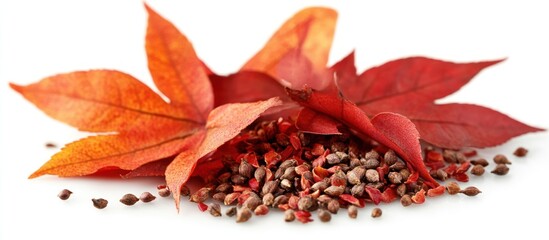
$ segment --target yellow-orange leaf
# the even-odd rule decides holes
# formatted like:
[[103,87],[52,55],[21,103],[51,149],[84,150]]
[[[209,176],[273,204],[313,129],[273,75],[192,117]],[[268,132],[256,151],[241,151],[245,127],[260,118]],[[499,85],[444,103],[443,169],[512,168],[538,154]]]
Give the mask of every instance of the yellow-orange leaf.
[[89,175],[105,167],[116,167],[125,170],[132,170],[146,163],[162,158],[171,156],[194,147],[200,142],[202,136],[193,132],[189,132],[171,133],[171,135],[161,135],[157,132],[152,131],[148,132],[129,132],[124,134],[92,136],[66,145],[60,152],[56,154],[38,170],[28,177],[33,178],[46,174],[56,175],[64,177]]
[[[334,9],[316,7],[307,8],[299,12],[283,24],[275,34],[270,39],[263,48],[244,65],[240,70],[253,70],[267,73],[276,78],[281,78],[278,71],[279,63],[290,54],[299,54],[295,57],[301,58],[305,58],[312,68],[313,72],[319,73],[324,71],[327,65],[330,50],[333,39],[337,17],[337,13]],[[302,60],[297,62],[303,63]]]
[[213,95],[211,86],[205,69],[203,64],[198,58],[194,50],[192,45],[186,37],[178,31],[176,27],[171,23],[158,14],[145,4],[149,17],[146,40],[146,49],[148,60],[149,69],[156,85],[171,101],[172,104],[183,109],[188,113],[187,115],[197,121],[204,122],[209,113],[213,107]]
[[199,159],[216,149],[220,146],[240,133],[240,131],[246,127],[259,117],[260,114],[270,108],[282,104],[278,98],[272,98],[268,100],[250,103],[236,103],[223,105],[215,109],[209,114],[207,123],[205,127],[205,137],[201,145],[192,151],[183,152],[175,158],[166,170],[166,180],[168,187],[172,190],[176,205],[179,210],[179,203],[181,186],[187,182],[193,171]]
[[129,131],[147,125],[177,124],[184,128],[191,128],[199,124],[185,117],[185,113],[179,109],[171,106],[155,93],[150,88],[128,74],[110,70],[94,70],[92,71],[84,71],[61,74],[46,78],[36,83],[25,86],[10,84],[12,88],[20,93],[28,100],[50,116],[84,131],[99,132]]

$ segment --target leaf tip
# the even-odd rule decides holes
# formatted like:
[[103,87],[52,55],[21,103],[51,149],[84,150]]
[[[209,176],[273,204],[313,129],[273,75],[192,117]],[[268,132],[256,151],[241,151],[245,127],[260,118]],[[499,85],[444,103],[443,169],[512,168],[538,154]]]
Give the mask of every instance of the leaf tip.
[[24,86],[15,84],[10,82],[9,84],[10,88],[14,89],[13,90],[18,92],[21,93],[23,92]]

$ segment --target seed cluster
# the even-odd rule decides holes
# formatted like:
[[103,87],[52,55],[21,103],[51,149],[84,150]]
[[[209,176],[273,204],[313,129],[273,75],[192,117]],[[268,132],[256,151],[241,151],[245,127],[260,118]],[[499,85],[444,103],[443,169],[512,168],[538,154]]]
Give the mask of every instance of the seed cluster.
[[[476,157],[476,151],[458,151],[427,146],[424,150],[424,161],[432,177],[447,184],[434,188],[430,187],[391,150],[370,141],[361,140],[349,133],[328,136],[308,134],[298,131],[293,123],[287,120],[280,120],[259,123],[252,129],[246,130],[226,145],[234,150],[216,160],[222,161],[223,167],[201,188],[192,193],[188,187],[182,186],[181,196],[188,196],[190,201],[197,203],[199,209],[217,218],[223,215],[222,205],[228,206],[224,214],[229,217],[235,217],[237,223],[246,222],[254,215],[259,216],[268,214],[271,210],[280,210],[284,212],[284,221],[289,222],[298,221],[304,223],[311,222],[314,210],[320,222],[327,222],[342,209],[346,209],[348,216],[353,219],[357,218],[359,209],[368,204],[388,203],[399,200],[403,207],[424,203],[427,197],[434,197],[442,195],[446,192],[451,195],[462,194],[468,196],[475,196],[482,192],[472,185],[462,189],[457,182],[468,182],[469,175],[482,176],[490,163],[484,158],[470,159]],[[144,192],[138,197],[132,194],[126,194],[119,201],[130,207],[140,201],[146,203],[153,201],[157,197],[149,192]],[[498,154],[492,159],[496,167],[490,172],[497,175],[506,175],[509,171],[510,160],[504,155]],[[164,185],[157,185],[159,197],[170,197],[171,191]],[[101,209],[107,207],[108,201],[100,198],[91,200],[96,208]],[[67,200],[72,192],[64,188],[58,195],[60,199]],[[371,213],[372,218],[382,217],[382,210],[376,206]],[[513,153],[522,158],[529,151],[521,147]]]

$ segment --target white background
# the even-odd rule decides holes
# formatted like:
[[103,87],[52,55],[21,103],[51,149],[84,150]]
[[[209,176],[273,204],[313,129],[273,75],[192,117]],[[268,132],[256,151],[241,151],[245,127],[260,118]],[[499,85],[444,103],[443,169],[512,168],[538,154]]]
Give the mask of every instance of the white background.
[[[512,238],[524,236],[547,236],[546,218],[549,213],[546,195],[549,160],[548,134],[544,132],[522,136],[498,147],[481,151],[482,156],[490,158],[497,153],[511,154],[516,147],[525,146],[531,151],[525,159],[513,159],[510,173],[503,178],[487,173],[484,177],[473,177],[471,183],[484,191],[478,197],[448,196],[428,200],[424,205],[404,208],[397,203],[381,206],[384,211],[380,219],[370,219],[371,205],[360,211],[358,220],[350,220],[343,212],[334,217],[328,225],[316,221],[310,224],[284,223],[280,213],[254,218],[246,224],[237,224],[228,218],[214,218],[198,211],[196,205],[183,202],[181,213],[177,215],[171,199],[158,199],[152,203],[126,207],[117,201],[123,194],[153,191],[161,179],[140,179],[128,180],[85,178],[60,179],[51,175],[28,181],[27,176],[43,164],[57,150],[44,148],[44,144],[49,141],[62,145],[86,135],[66,125],[49,118],[8,87],[8,82],[27,84],[56,73],[102,68],[116,69],[129,73],[150,85],[144,49],[144,38],[147,17],[141,1],[2,1],[0,5],[0,107],[1,129],[0,136],[1,218],[0,231],[2,239],[142,239],[146,237],[164,239],[212,238],[325,239],[385,238],[416,239]],[[334,63],[355,48],[359,71],[397,58],[419,55],[454,61],[475,61],[508,58],[505,62],[485,70],[464,88],[443,101],[476,103],[496,109],[534,126],[549,128],[547,73],[549,51],[547,31],[549,15],[542,1],[457,1],[450,3],[439,1],[332,1],[274,1],[263,3],[256,1],[158,1],[148,1],[152,7],[175,24],[193,42],[198,55],[218,73],[233,73],[261,47],[282,22],[303,7],[316,5],[331,6],[340,13],[330,63]],[[94,197],[104,197],[112,203],[104,211],[93,208],[90,200]],[[75,192],[69,201],[60,201],[55,195],[65,187]]]

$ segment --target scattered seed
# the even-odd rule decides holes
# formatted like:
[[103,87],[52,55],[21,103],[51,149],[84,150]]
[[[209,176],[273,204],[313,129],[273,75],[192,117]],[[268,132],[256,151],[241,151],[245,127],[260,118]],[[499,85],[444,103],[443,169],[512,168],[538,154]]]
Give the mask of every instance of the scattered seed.
[[365,174],[366,180],[371,183],[379,182],[379,172],[374,169],[368,169]]
[[252,216],[252,212],[249,208],[245,207],[243,207],[238,210],[237,209],[236,222],[239,223],[240,223],[248,221]]
[[108,205],[108,201],[102,198],[94,199],[96,198],[92,199],[93,205],[95,207],[99,209],[103,209]]
[[235,207],[230,207],[226,212],[226,216],[231,217],[235,216],[237,212],[237,208]]
[[190,200],[190,201],[195,202],[205,202],[209,197],[210,189],[206,187],[203,187],[191,195]]
[[159,196],[164,197],[169,197],[171,193],[169,189],[165,187],[166,188],[162,188],[158,190],[158,192]]
[[485,159],[481,158],[483,159],[471,160],[471,162],[470,160],[471,164],[476,165],[480,165],[484,167],[488,166],[489,164],[489,162]]
[[490,172],[497,175],[506,175],[509,171],[509,167],[505,164],[497,164],[496,168]]
[[208,210],[211,215],[215,217],[219,217],[222,216],[221,212],[221,208],[220,204],[216,203],[214,203],[209,206]]
[[223,202],[226,197],[226,194],[222,192],[217,192],[219,193],[215,193],[212,197],[212,199],[217,200],[215,201]]
[[468,196],[475,196],[480,193],[482,192],[477,188],[473,186],[471,186],[466,188],[465,189],[460,191],[460,193],[462,193]]
[[493,159],[496,164],[512,164],[512,162],[510,162],[506,156],[501,154],[497,154]]
[[284,220],[287,222],[292,222],[294,221],[296,217],[295,216],[295,211],[291,209],[289,209],[284,212]]
[[318,212],[318,218],[319,218],[321,222],[329,222],[331,219],[331,215],[329,211],[323,209],[319,209]]
[[251,178],[254,174],[255,170],[254,167],[245,160],[243,159],[240,163],[238,170],[239,174],[247,178]]
[[62,200],[67,200],[70,196],[73,193],[70,190],[64,189],[62,191],[61,190],[57,196]]
[[402,206],[406,207],[411,205],[413,202],[411,196],[407,194],[405,194],[401,197],[400,201]]
[[358,214],[358,208],[356,206],[352,205],[348,207],[348,216],[353,219],[356,219]]
[[522,157],[527,156],[525,155],[529,152],[528,151],[527,149],[523,147],[520,147],[516,149],[513,154],[518,157]]
[[57,145],[53,143],[49,142],[45,144],[45,147],[50,148],[57,148]]
[[254,211],[255,215],[258,216],[263,215],[267,215],[269,212],[269,207],[266,207],[268,206],[262,204],[257,207],[256,208]]
[[461,190],[459,184],[456,182],[451,182],[447,184],[446,187],[447,192],[451,195],[454,195],[460,192]]
[[147,203],[152,201],[156,199],[156,196],[155,196],[149,192],[143,192],[140,196],[139,198],[142,202]]
[[381,209],[376,207],[376,208],[373,209],[371,213],[371,217],[373,218],[377,218],[381,216],[382,215],[382,211]]
[[474,165],[472,169],[471,170],[471,174],[478,176],[480,176],[484,174],[485,170],[483,166],[481,165]]
[[137,202],[139,201],[139,197],[138,199],[134,194],[125,194],[119,201],[124,204],[128,206],[132,206],[133,205]]

